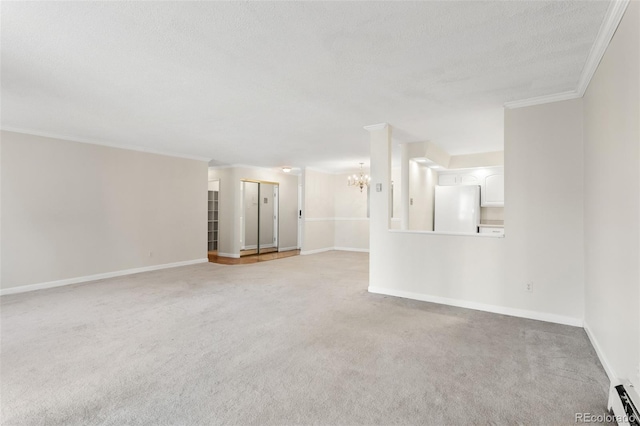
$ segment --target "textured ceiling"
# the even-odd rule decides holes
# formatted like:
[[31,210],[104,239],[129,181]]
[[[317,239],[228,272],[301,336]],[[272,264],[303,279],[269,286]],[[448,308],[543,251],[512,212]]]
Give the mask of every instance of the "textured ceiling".
[[392,124],[396,142],[433,141],[453,155],[503,149],[503,102],[574,90],[609,3],[599,1],[431,2],[58,2],[1,2],[2,127],[107,143],[120,144],[213,158],[219,163],[240,163],[271,167],[281,165],[349,168],[368,157],[368,137],[362,126],[383,122]]

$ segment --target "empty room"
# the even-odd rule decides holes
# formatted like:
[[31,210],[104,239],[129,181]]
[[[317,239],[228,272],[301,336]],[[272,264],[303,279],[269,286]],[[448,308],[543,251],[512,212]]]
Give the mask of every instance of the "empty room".
[[634,0],[411,1],[407,2],[241,1],[3,1],[0,5],[0,422],[4,425],[259,425],[640,424],[640,1]]

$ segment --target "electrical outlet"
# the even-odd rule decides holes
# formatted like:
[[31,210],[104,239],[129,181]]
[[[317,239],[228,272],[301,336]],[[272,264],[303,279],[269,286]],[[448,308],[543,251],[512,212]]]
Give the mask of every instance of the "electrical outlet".
[[533,281],[528,281],[525,286],[525,290],[528,292],[533,292]]
[[149,257],[152,257],[153,256],[153,252],[151,251],[149,251]]

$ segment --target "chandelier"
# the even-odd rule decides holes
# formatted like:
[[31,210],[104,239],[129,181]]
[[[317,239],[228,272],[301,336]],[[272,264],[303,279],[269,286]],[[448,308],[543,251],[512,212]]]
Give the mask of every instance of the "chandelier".
[[369,188],[370,181],[371,179],[369,175],[364,174],[363,167],[364,163],[360,163],[361,170],[359,176],[355,174],[348,177],[348,186],[355,186],[360,188],[360,192],[362,192],[365,185]]

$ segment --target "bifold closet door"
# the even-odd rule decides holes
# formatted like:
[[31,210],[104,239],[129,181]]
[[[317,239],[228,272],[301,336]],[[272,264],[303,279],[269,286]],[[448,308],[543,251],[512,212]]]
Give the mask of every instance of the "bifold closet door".
[[260,206],[259,202],[260,198],[260,184],[256,182],[251,182],[243,181],[242,184],[243,188],[242,207],[243,210],[242,215],[242,227],[243,231],[242,240],[242,245],[241,250],[257,250],[258,246],[258,236],[259,212]]
[[276,206],[277,200],[275,193],[277,185],[264,183],[260,183],[260,212],[259,229],[260,249],[262,252],[266,251],[273,251],[273,249],[277,249],[277,239],[275,223],[277,219],[277,210]]
[[250,255],[256,253],[261,253],[277,251],[278,245],[278,185],[269,183],[248,181],[242,181],[242,233],[241,255]]

